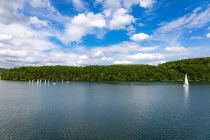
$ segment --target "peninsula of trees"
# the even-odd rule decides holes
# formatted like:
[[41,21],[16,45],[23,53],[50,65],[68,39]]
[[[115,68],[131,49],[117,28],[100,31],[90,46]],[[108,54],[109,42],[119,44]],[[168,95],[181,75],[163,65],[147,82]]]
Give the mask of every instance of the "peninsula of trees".
[[65,66],[44,66],[34,67],[30,66],[17,68],[7,69],[2,72],[1,75],[2,80],[37,80],[64,81],[182,81],[186,72],[190,81],[210,81],[210,56],[205,58],[199,58],[187,59],[176,61],[164,63],[157,66],[147,65],[136,65],[138,64],[130,65],[121,65],[99,66],[87,66],[83,67]]

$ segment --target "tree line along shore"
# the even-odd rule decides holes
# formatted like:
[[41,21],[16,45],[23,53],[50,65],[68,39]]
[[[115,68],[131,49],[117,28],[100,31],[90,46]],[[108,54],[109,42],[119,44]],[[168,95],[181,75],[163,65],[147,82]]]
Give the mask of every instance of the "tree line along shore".
[[187,59],[169,62],[164,63],[157,66],[149,65],[141,65],[137,64],[129,65],[120,65],[98,66],[86,66],[82,67],[66,66],[42,66],[36,67],[30,66],[8,69],[6,69],[1,72],[1,80],[39,80],[62,81],[119,81],[183,81],[186,72],[190,81],[204,81],[202,82],[210,81],[210,57],[205,58],[197,58]]

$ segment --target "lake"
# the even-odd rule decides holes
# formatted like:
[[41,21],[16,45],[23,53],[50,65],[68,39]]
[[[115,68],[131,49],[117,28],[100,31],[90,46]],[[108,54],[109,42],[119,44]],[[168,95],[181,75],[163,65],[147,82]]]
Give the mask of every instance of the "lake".
[[134,139],[132,140],[147,139],[155,140],[160,139],[174,139],[205,140],[210,139],[210,84],[191,84],[189,88],[184,88],[181,83],[121,83],[91,83],[79,82],[61,83],[46,85],[43,82],[42,85],[32,85],[27,82],[7,81],[0,81],[0,140],[39,140],[53,140],[62,139],[67,140],[71,139],[110,140],[123,140]]

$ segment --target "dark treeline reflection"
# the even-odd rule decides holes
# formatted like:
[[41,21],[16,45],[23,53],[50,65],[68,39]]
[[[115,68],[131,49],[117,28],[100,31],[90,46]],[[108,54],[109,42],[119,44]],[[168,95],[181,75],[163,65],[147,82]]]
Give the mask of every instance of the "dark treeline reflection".
[[210,57],[206,58],[200,58],[188,59],[171,62],[164,63],[157,66],[145,65],[121,65],[99,66],[87,66],[83,67],[65,66],[48,66],[32,67],[32,66],[16,68],[4,70],[1,74],[1,78],[4,80],[38,80],[36,79],[42,80],[59,81],[63,80],[66,81],[179,81],[183,80],[185,72],[187,73],[190,81],[210,81]]

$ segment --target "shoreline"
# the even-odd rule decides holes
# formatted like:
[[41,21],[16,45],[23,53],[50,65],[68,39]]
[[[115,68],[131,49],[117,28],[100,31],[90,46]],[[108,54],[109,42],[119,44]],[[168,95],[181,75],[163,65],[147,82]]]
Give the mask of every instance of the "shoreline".
[[[75,83],[97,83],[101,84],[99,83],[110,84],[135,84],[139,83],[140,84],[146,84],[149,83],[147,84],[155,83],[153,84],[157,83],[170,84],[170,83],[177,84],[182,84],[185,82],[183,81],[62,81],[64,82],[60,81],[50,81],[50,83],[68,84]],[[189,81],[190,84],[210,84],[210,81]],[[29,82],[29,80],[4,80],[0,79],[0,81],[16,82]],[[44,83],[44,80],[42,80],[42,83]],[[36,83],[36,80],[33,82]]]

